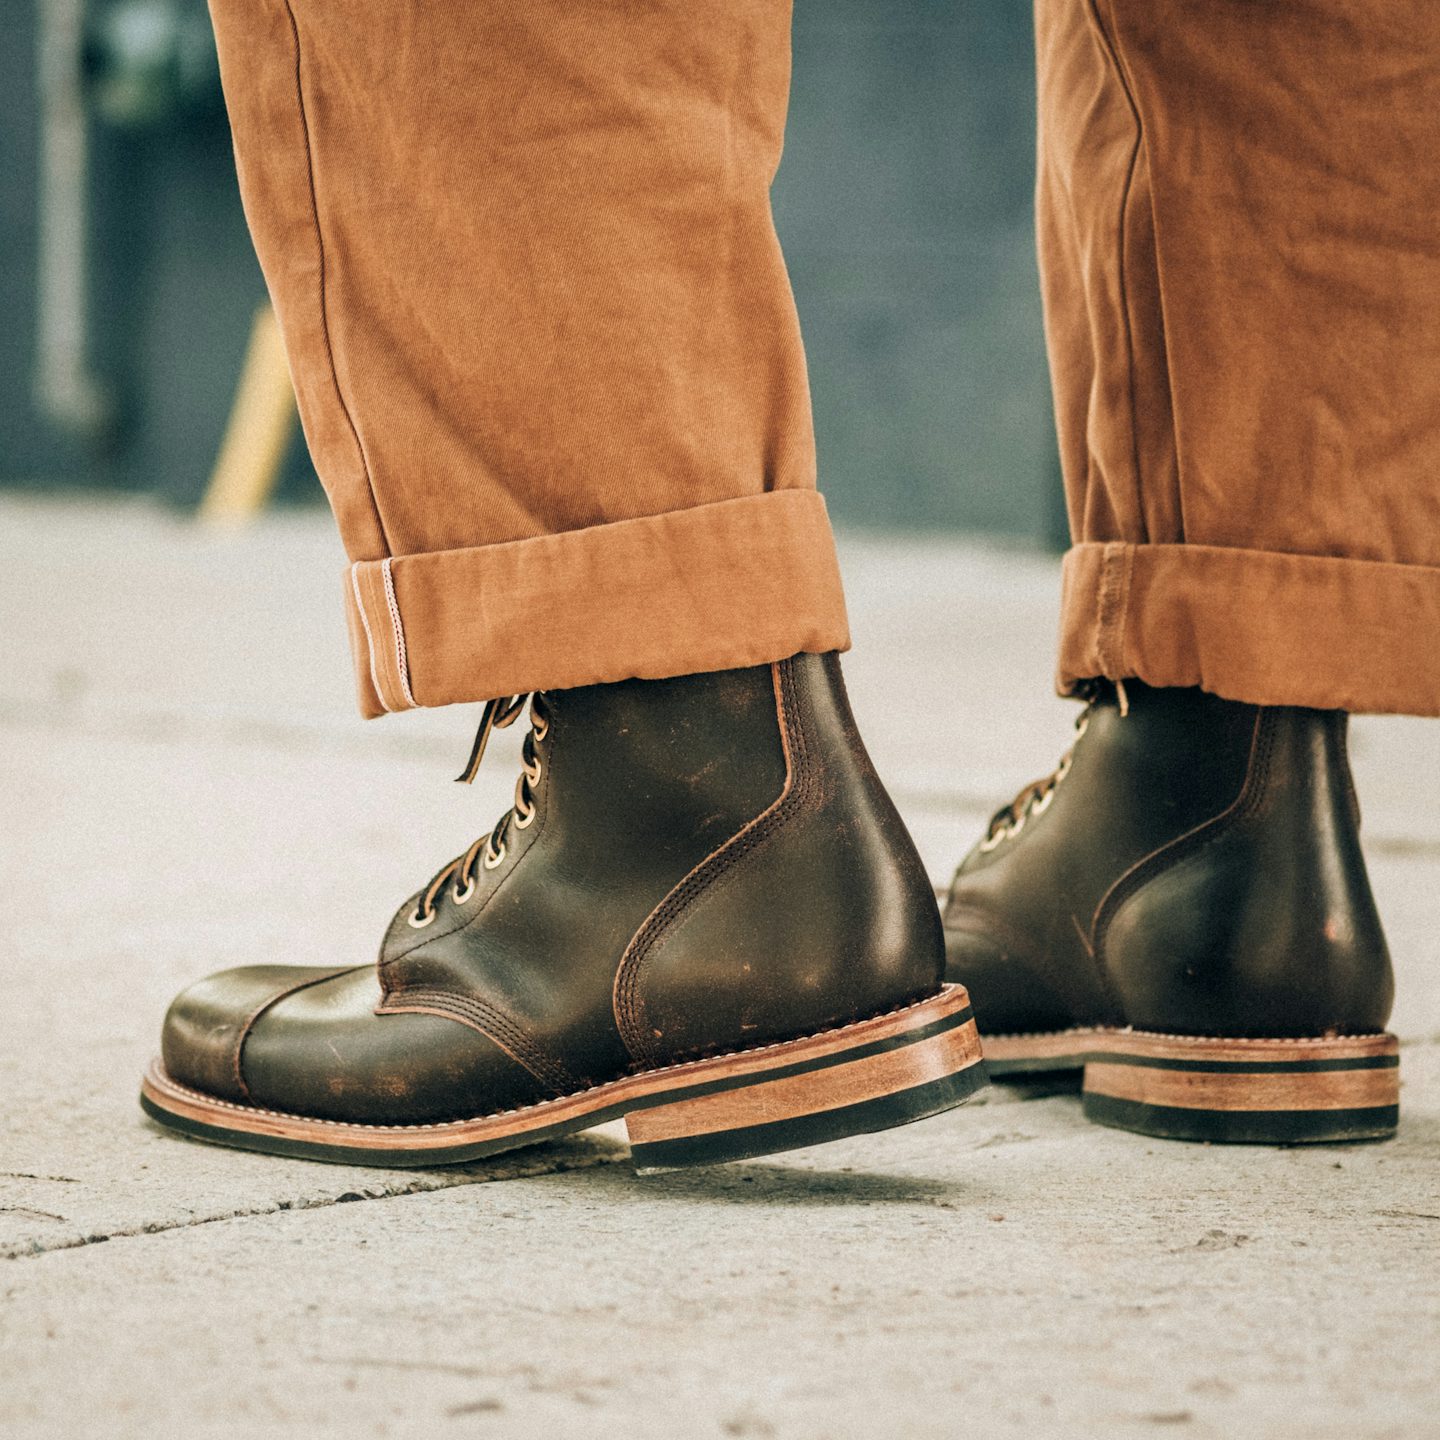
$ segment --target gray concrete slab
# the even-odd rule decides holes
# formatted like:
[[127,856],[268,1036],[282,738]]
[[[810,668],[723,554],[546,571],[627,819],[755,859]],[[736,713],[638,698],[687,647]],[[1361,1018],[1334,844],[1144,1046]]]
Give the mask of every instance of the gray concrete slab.
[[[1396,954],[1407,1113],[1399,1140],[1379,1147],[1277,1151],[1171,1146],[1087,1127],[1072,1096],[992,1092],[983,1103],[910,1129],[724,1170],[636,1181],[614,1128],[478,1166],[404,1174],[248,1156],[181,1142],[143,1123],[133,1097],[166,1001],[189,978],[230,963],[368,957],[394,904],[491,823],[510,798],[515,737],[505,735],[473,790],[448,784],[467,748],[473,711],[428,712],[368,725],[354,718],[339,602],[340,551],[324,515],[279,515],[241,533],[207,532],[142,505],[1,500],[0,591],[0,898],[10,978],[0,1016],[0,1282],[0,1428],[16,1436],[579,1434],[812,1436],[962,1434],[1418,1435],[1435,1431],[1440,1284],[1440,727],[1401,719],[1357,722],[1355,749],[1370,859]],[[1048,694],[1058,569],[1051,559],[950,541],[850,537],[843,544],[857,647],[846,668],[864,731],[939,882],[995,807],[1063,751],[1075,709]]]

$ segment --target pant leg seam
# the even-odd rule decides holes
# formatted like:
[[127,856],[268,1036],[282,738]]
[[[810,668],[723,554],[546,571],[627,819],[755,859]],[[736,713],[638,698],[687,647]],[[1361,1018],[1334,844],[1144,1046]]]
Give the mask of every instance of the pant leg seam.
[[367,643],[369,669],[373,690],[380,704],[385,711],[391,711],[392,707],[388,704],[378,678],[373,636],[359,584],[359,563],[351,565],[349,572],[353,594]]
[[1124,678],[1125,634],[1134,547],[1120,542],[1105,545],[1097,609],[1098,613],[1097,656],[1102,674],[1109,678]]
[[379,507],[367,452],[351,410],[341,387],[331,338],[326,291],[326,250],[320,218],[310,126],[304,91],[300,32],[290,0],[284,0],[286,14],[291,30],[295,53],[295,91],[297,108],[303,142],[313,230],[317,249],[317,297],[320,329],[331,380],[337,402],[353,438],[379,534],[388,555],[392,549]]
[[1135,498],[1135,516],[1139,534],[1133,538],[1143,541],[1147,539],[1137,414],[1138,404],[1135,380],[1135,348],[1127,275],[1127,221],[1139,159],[1144,142],[1144,131],[1139,109],[1120,60],[1116,46],[1100,14],[1099,0],[1087,0],[1100,42],[1123,93],[1135,127],[1135,136],[1120,202],[1117,230],[1117,276],[1124,327],[1129,405],[1129,423],[1132,445],[1132,470]]
[[408,661],[404,631],[395,591],[392,573],[392,558],[386,558],[382,563],[382,574],[386,599],[392,626],[396,653],[397,669],[401,691],[408,706],[414,708],[416,704],[409,681]]

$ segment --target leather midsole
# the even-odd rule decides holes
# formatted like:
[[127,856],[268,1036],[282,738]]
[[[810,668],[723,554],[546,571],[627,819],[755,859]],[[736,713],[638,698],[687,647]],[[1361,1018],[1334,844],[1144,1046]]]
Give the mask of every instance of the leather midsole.
[[949,983],[933,996],[890,1013],[810,1036],[726,1055],[672,1065],[626,1077],[574,1094],[501,1113],[459,1121],[406,1125],[368,1125],[285,1113],[222,1100],[180,1085],[169,1077],[158,1059],[152,1062],[142,1084],[142,1094],[153,1107],[199,1126],[356,1150],[443,1151],[466,1144],[514,1137],[519,1144],[529,1132],[577,1129],[622,1114],[756,1084],[781,1085],[792,1075],[815,1074],[814,1087],[826,1070],[836,1069],[837,1105],[848,1091],[837,1072],[877,1060],[894,1067],[893,1053],[953,1032],[944,1049],[957,1070],[980,1062],[980,1047],[965,989]]
[[1344,1037],[1254,1038],[1183,1036],[1131,1030],[1095,1028],[1043,1034],[987,1037],[982,1044],[991,1074],[999,1078],[1083,1067],[1085,1092],[1171,1108],[1264,1111],[1347,1109],[1393,1106],[1398,1100],[1398,1040],[1391,1034]]

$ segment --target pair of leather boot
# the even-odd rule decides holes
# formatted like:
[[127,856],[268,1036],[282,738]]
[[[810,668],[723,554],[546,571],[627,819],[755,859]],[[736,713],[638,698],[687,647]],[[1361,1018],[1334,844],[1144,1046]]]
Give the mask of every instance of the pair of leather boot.
[[[1396,1046],[1384,1031],[1392,990],[1388,955],[1361,858],[1342,714],[1240,706],[1198,692],[1095,685],[1075,747],[1056,772],[1003,810],[955,876],[942,920],[918,854],[872,767],[850,713],[836,656],[800,655],[772,666],[531,695],[514,807],[400,908],[372,965],[265,965],[224,972],[187,989],[172,1005],[141,1101],[156,1120],[200,1138],[273,1153],[386,1165],[428,1165],[473,1159],[623,1117],[640,1170],[740,1159],[908,1122],[953,1107],[995,1077],[1077,1071],[1090,1118],[1153,1135],[1266,1142],[1379,1138],[1396,1126]],[[487,706],[471,773],[490,729],[527,715],[525,696]]]

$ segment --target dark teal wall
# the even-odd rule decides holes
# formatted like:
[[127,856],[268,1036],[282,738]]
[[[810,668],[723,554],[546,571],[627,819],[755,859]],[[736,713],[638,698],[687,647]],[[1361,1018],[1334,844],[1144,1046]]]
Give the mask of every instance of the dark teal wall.
[[868,0],[797,0],[791,121],[774,201],[809,348],[822,480],[836,515],[871,524],[978,528],[1031,536],[1048,535],[1059,509],[1033,245],[1034,125],[1033,44],[1029,0],[917,0],[884,4]]
[[[823,484],[838,520],[860,525],[981,529],[1041,539],[1051,534],[1059,510],[1034,269],[1031,205],[1034,142],[1031,20],[1026,0],[796,0],[793,92],[786,154],[774,192],[777,221],[790,264],[809,353]],[[200,494],[219,440],[253,309],[264,292],[243,226],[223,116],[201,112],[157,129],[128,132],[94,126],[94,360],[119,397],[118,426],[103,445],[86,449],[65,440],[35,414],[30,393],[33,318],[35,163],[34,3],[28,0],[0,53],[0,484],[89,484],[151,490],[185,504]],[[298,450],[286,494],[311,499],[319,493]],[[97,16],[113,0],[91,0]]]

